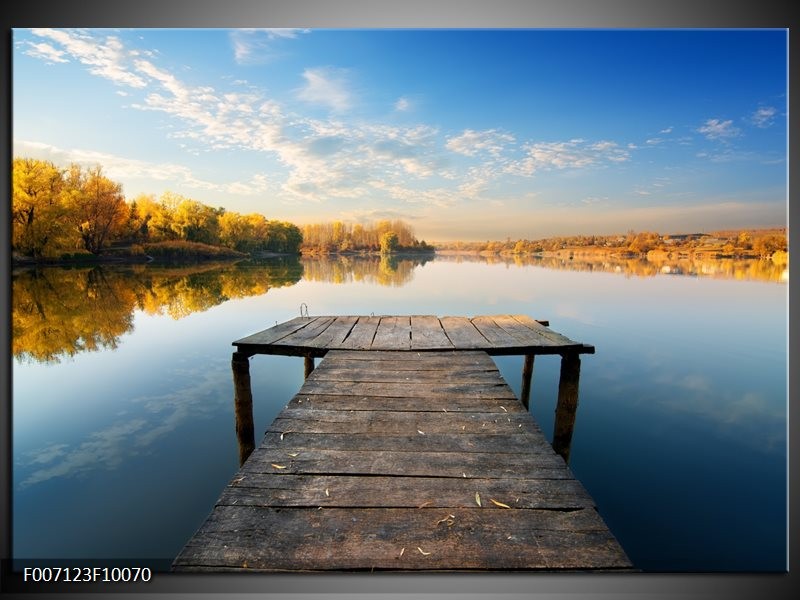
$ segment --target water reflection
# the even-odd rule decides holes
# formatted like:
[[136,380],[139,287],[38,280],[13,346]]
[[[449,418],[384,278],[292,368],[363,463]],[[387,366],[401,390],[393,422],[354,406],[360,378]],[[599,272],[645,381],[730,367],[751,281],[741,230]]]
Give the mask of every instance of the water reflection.
[[[224,375],[227,371],[225,362],[206,358],[199,367],[180,374],[185,379],[184,384],[163,392],[123,401],[126,408],[136,414],[128,417],[126,409],[123,416],[85,435],[83,439],[70,443],[53,443],[21,453],[16,460],[16,476],[19,480],[18,489],[24,489],[53,479],[78,476],[100,469],[114,470],[133,457],[145,452],[189,419],[210,418],[226,408],[228,401]],[[174,382],[174,371],[169,382]]]
[[526,255],[500,254],[480,254],[438,253],[435,260],[460,263],[473,262],[521,267],[536,266],[553,269],[587,272],[607,272],[621,274],[626,276],[649,277],[660,275],[684,276],[788,283],[788,265],[775,263],[770,260],[693,258],[659,259],[654,260],[635,258],[625,259],[606,256],[575,256],[568,253],[561,256],[549,256],[545,257]]
[[272,288],[294,285],[302,278],[303,268],[298,259],[276,259],[264,264],[211,264],[180,267],[156,267],[141,265],[120,267],[100,266],[81,268],[48,268],[17,271],[12,275],[12,350],[16,360],[54,363],[82,352],[116,348],[122,335],[132,331],[134,311],[139,310],[151,315],[166,314],[177,319],[199,311],[204,311],[230,299],[265,294]]
[[421,266],[433,259],[432,255],[412,256],[360,256],[340,255],[342,256],[303,258],[304,279],[311,281],[316,281],[339,284],[343,283],[360,282],[379,285],[400,287],[411,281],[416,267]]
[[285,257],[265,261],[166,267],[139,265],[72,268],[46,268],[15,271],[12,276],[12,346],[14,358],[22,362],[56,362],[83,352],[117,348],[121,336],[133,330],[134,312],[138,310],[153,315],[168,315],[176,319],[214,307],[230,299],[267,294],[270,289],[293,285],[302,280],[337,284],[358,282],[397,287],[409,284],[416,269],[430,261],[495,263],[524,267],[533,266],[589,272],[611,272],[631,276],[682,275],[787,283],[786,267],[767,260],[681,260],[662,262],[634,259],[538,257],[518,255],[439,254],[435,256],[343,256],[303,258]]

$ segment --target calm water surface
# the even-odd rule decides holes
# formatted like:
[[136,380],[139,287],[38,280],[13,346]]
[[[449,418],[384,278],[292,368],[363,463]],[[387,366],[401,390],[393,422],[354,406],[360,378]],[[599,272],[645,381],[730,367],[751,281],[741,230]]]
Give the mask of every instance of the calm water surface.
[[[578,341],[595,345],[598,353],[582,357],[581,393],[569,464],[598,504],[598,509],[637,567],[654,571],[784,571],[787,564],[787,281],[783,268],[766,263],[723,263],[656,265],[636,261],[615,264],[466,257],[438,257],[433,260],[339,259],[313,260],[281,259],[260,264],[54,269],[19,272],[13,276],[13,549],[16,558],[119,558],[165,569],[206,516],[238,465],[233,416],[230,363],[231,341],[298,315],[303,302],[312,314],[412,314],[463,315],[521,313],[551,321],[551,327]],[[250,362],[257,438],[302,384],[302,359],[256,355]],[[560,358],[537,357],[530,408],[547,435],[552,431]],[[514,391],[519,394],[522,359],[500,356],[495,360]]]

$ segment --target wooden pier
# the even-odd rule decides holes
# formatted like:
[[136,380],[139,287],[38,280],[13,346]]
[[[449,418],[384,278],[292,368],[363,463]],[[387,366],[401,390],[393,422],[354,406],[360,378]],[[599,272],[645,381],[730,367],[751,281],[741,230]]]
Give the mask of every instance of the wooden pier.
[[[631,563],[599,515],[590,496],[572,474],[566,462],[577,400],[580,353],[593,352],[593,347],[571,341],[526,316],[489,317],[324,317],[295,319],[237,341],[233,361],[241,467],[221,495],[210,515],[173,563],[175,571],[322,571],[631,570]],[[535,354],[562,354],[556,429],[567,449],[557,453],[499,373],[489,354],[524,354],[523,387],[529,388]],[[258,449],[252,444],[252,405],[247,357],[259,353],[305,356],[307,381],[270,426]],[[314,358],[325,356],[315,369]]]

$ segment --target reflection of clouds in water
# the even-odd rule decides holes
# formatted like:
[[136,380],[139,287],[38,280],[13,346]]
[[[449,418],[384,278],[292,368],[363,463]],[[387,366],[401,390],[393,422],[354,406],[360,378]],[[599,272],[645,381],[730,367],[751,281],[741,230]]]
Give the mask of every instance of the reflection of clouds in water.
[[564,303],[558,303],[555,308],[555,313],[558,317],[562,317],[568,319],[587,325],[598,325],[593,317],[584,312],[585,307],[579,307],[576,305]]
[[709,392],[712,388],[709,378],[698,374],[690,374],[675,381],[675,384],[680,387],[688,390],[700,392]]
[[[26,452],[20,458],[16,467],[36,469],[18,485],[21,489],[59,477],[74,476],[101,468],[114,469],[129,457],[139,455],[141,450],[151,445],[164,435],[174,430],[186,419],[211,415],[230,399],[224,389],[228,384],[228,372],[220,360],[218,365],[207,365],[207,359],[202,370],[186,371],[181,374],[190,381],[187,386],[159,395],[135,398],[130,401],[132,405],[139,403],[145,411],[134,419],[116,422],[104,429],[89,434],[87,440],[76,446],[56,442],[42,449]],[[36,468],[41,465],[49,465],[44,468]]]
[[[124,458],[124,446],[122,442],[133,433],[146,425],[146,420],[138,419],[126,423],[118,423],[104,430],[92,433],[87,440],[73,450],[65,451],[68,446],[64,444],[59,444],[60,448],[55,456],[47,450],[52,450],[53,446],[44,450],[45,462],[49,462],[63,456],[63,458],[51,466],[35,471],[20,483],[20,489],[58,477],[73,475],[93,470],[101,466],[111,470],[120,464]],[[36,455],[29,463],[39,464],[43,462],[39,453],[30,453]]]
[[[786,404],[774,398],[768,399],[764,392],[741,392],[719,391],[710,378],[699,374],[690,374],[683,376],[662,376],[655,381],[663,390],[659,405],[672,411],[692,414],[715,424],[720,432],[737,435],[743,443],[753,444],[758,450],[771,451],[783,448],[786,442]],[[745,434],[745,430],[755,430],[753,434]]]
[[[46,464],[65,454],[65,450],[69,446],[66,444],[53,444],[40,450],[27,452],[22,456],[27,457],[28,464]],[[21,460],[25,461],[26,457]]]
[[767,402],[763,395],[758,393],[748,392],[740,398],[729,403],[727,417],[723,421],[732,423],[749,419],[754,415],[760,415],[775,418],[785,419],[786,413],[782,411],[776,406],[770,406]]

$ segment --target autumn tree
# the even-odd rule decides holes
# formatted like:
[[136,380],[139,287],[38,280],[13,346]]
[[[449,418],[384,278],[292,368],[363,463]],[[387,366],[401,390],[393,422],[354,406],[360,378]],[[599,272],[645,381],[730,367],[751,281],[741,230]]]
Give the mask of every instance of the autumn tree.
[[172,212],[172,219],[171,228],[181,240],[211,244],[219,244],[219,215],[223,210],[214,208],[194,200],[180,197]]
[[395,251],[396,251],[399,245],[399,239],[397,233],[390,230],[382,234],[380,238],[380,250],[381,254],[390,254]]
[[84,173],[78,165],[72,165],[68,173],[67,203],[70,213],[70,217],[82,240],[84,248],[94,254],[99,254],[108,244],[112,236],[122,233],[128,211],[122,192],[122,186],[103,175],[101,166],[97,165]]
[[66,219],[68,210],[63,201],[64,185],[63,172],[52,163],[48,161],[18,158],[13,160],[12,171],[12,248],[22,254],[38,258],[55,255],[64,248],[75,248],[78,242],[75,232],[71,230]]
[[752,249],[762,258],[768,258],[777,251],[785,251],[788,247],[786,237],[779,235],[770,234],[766,235],[762,235],[755,238],[752,243]]

